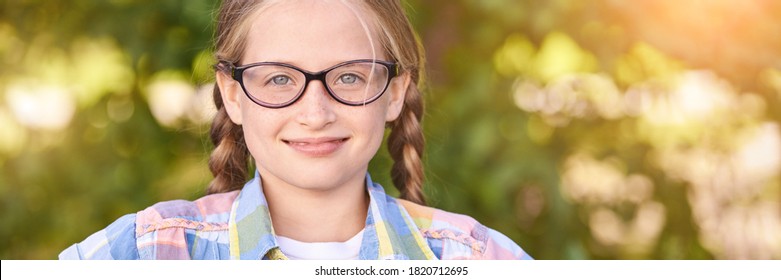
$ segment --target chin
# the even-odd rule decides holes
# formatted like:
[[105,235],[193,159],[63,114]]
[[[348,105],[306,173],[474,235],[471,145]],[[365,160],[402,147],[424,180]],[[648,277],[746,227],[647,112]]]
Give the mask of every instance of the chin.
[[[304,189],[313,190],[327,190],[342,186],[349,183],[358,176],[356,172],[345,172],[346,168],[337,168],[329,165],[329,168],[319,167],[310,167],[291,174],[281,175],[285,177],[278,177],[282,180],[293,186]],[[359,175],[363,181],[365,175],[365,171]],[[356,175],[347,176],[347,173]]]
[[262,165],[258,167],[262,177],[269,176],[267,179],[275,181],[279,180],[283,183],[295,187],[306,190],[321,190],[325,191],[340,187],[347,184],[353,183],[357,180],[365,180],[365,176],[368,165],[368,161],[363,167],[354,163],[362,160],[355,156],[346,156],[342,155],[334,158],[319,158],[315,159],[311,158],[301,158],[278,156],[280,160],[276,162],[269,162],[271,165]]

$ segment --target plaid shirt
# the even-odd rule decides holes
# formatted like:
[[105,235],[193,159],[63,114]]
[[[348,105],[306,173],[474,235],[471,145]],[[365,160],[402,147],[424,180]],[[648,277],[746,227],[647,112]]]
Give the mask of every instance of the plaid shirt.
[[[58,256],[62,259],[287,259],[279,248],[272,226],[267,202],[260,186],[260,179],[257,172],[255,178],[251,180],[239,191],[208,195],[192,202],[180,200],[158,203],[140,212],[123,216],[104,229],[90,236],[82,242],[72,245]],[[358,259],[532,259],[510,239],[498,232],[482,225],[470,217],[423,206],[388,196],[380,185],[372,182],[368,174],[366,180],[370,203],[363,238]]]

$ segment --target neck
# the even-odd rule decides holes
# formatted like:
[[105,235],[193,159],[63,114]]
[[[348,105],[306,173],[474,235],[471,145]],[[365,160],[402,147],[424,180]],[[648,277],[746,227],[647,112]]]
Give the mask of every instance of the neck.
[[351,179],[341,186],[325,189],[309,189],[291,185],[272,176],[261,176],[263,190],[269,206],[269,210],[275,234],[304,242],[343,242],[348,240],[364,228],[369,202],[368,194],[365,188],[365,178],[361,176]]

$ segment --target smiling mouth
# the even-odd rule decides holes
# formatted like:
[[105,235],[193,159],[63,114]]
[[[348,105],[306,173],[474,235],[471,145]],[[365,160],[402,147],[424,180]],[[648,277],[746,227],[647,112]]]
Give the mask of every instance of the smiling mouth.
[[306,138],[282,140],[283,142],[296,151],[308,156],[315,157],[325,157],[335,152],[342,147],[345,142],[349,140],[349,137],[327,137],[325,138]]

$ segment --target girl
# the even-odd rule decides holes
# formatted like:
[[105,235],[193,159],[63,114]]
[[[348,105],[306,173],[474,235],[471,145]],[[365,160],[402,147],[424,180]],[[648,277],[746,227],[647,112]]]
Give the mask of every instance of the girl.
[[[225,0],[220,8],[216,36],[216,81],[214,99],[218,111],[212,124],[211,137],[215,147],[208,162],[214,177],[208,189],[208,195],[193,202],[177,201],[162,202],[137,213],[123,216],[107,227],[60,253],[60,259],[531,259],[527,254],[507,237],[478,223],[472,218],[424,206],[422,165],[423,139],[420,124],[423,108],[418,86],[422,82],[423,52],[398,0],[331,0],[263,1]],[[387,144],[394,161],[391,177],[401,194],[401,199],[392,198],[367,175],[368,163],[381,145],[386,127],[392,129]],[[249,173],[250,159],[254,160],[254,178],[246,182]]]

